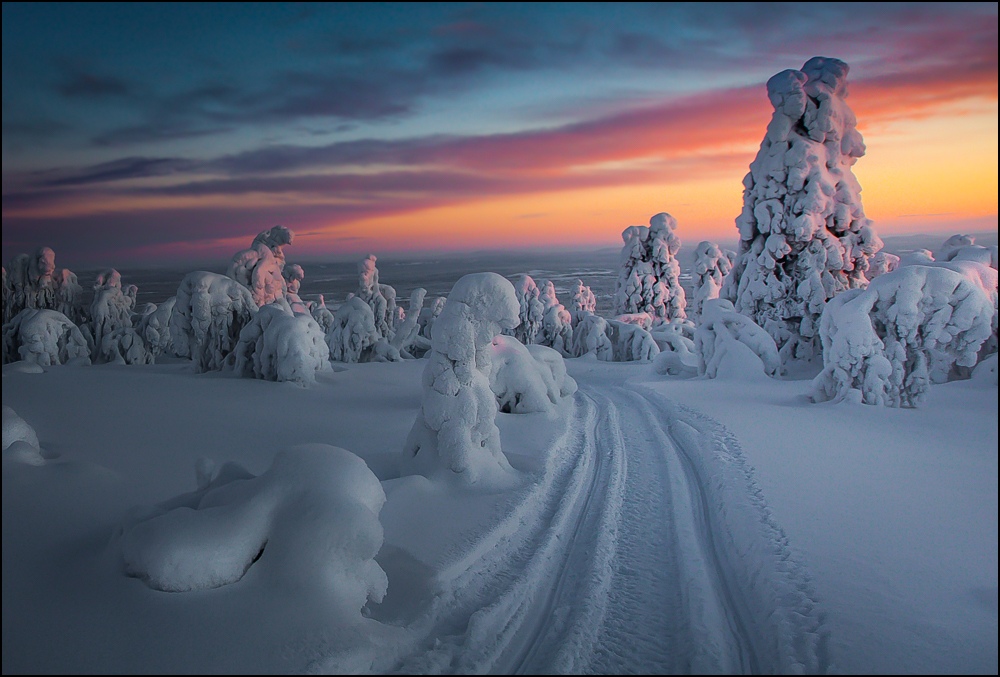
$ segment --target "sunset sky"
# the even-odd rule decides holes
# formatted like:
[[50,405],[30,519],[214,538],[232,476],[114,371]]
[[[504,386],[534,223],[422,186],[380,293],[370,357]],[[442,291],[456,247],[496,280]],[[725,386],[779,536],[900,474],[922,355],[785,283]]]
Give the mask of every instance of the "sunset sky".
[[262,230],[281,223],[296,233],[289,260],[501,248],[618,247],[622,229],[663,210],[675,215],[686,247],[705,239],[735,242],[743,179],[772,113],[764,85],[770,76],[819,55],[849,63],[849,99],[869,152],[855,164],[866,212],[880,234],[996,231],[998,191],[997,2],[986,3],[604,4],[80,4],[4,3],[2,12],[3,126],[2,208],[3,262],[43,245],[54,248],[59,267],[226,260]]

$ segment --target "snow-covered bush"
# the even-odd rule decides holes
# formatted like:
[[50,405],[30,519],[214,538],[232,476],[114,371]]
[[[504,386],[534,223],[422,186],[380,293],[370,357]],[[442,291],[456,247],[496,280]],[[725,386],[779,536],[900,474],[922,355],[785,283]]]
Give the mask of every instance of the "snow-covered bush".
[[315,294],[305,301],[306,307],[313,318],[325,333],[328,334],[335,322],[334,313],[326,306],[324,294]]
[[637,326],[647,331],[651,330],[654,323],[654,319],[652,315],[646,312],[639,312],[635,313],[628,313],[618,315],[611,319],[616,321]]
[[659,348],[650,333],[640,326],[616,320],[608,320],[607,336],[612,346],[613,356],[613,361],[648,361],[654,358],[659,352]]
[[699,360],[695,343],[693,339],[694,331],[694,324],[688,321],[675,320],[657,325],[649,332],[661,351],[654,358],[653,362],[654,370],[661,374],[678,375],[694,375],[698,373]]
[[923,266],[913,265],[879,276],[864,290],[853,291],[831,299],[819,326],[823,343],[824,369],[813,381],[813,397],[815,401],[843,400],[898,407],[916,407],[924,397],[931,383],[932,363],[943,356],[952,364],[971,368],[976,364],[980,346],[991,336],[994,307],[983,289],[958,272],[941,266]]
[[604,318],[589,313],[579,321],[574,330],[573,337],[573,355],[579,357],[587,354],[594,353],[597,359],[603,361],[614,361],[614,350],[608,334],[608,323]]
[[63,314],[51,309],[26,308],[17,314],[11,321],[4,325],[2,330],[3,352],[3,364],[22,360],[43,366],[72,363],[77,364],[90,364],[90,353],[87,341],[77,326]]
[[285,266],[285,258],[283,247],[292,243],[294,238],[294,233],[286,227],[277,225],[257,235],[249,248],[236,253],[233,258],[228,269],[227,276],[248,288],[251,292],[254,303],[258,306],[265,305],[285,296],[287,289],[287,283],[282,273]]
[[695,350],[698,356],[698,373],[711,379],[722,375],[754,376],[760,373],[773,378],[779,374],[781,367],[777,346],[771,336],[748,317],[737,312],[730,301],[722,299],[710,299],[703,306],[701,318],[694,335]]
[[300,287],[305,275],[302,267],[297,264],[288,264],[283,269],[282,274],[286,282],[286,288],[285,299],[294,313],[299,314],[311,314],[307,305],[302,299],[299,294]]
[[289,381],[302,385],[308,385],[315,382],[317,372],[330,369],[329,351],[324,333],[310,314],[295,314],[287,304],[275,303],[261,307],[250,323],[242,329],[234,353],[234,371],[239,376],[275,381]]
[[549,411],[562,398],[576,391],[576,382],[567,375],[563,357],[553,349],[539,345],[526,346],[514,337],[499,335],[492,340],[490,387],[495,395],[500,412],[508,413],[525,413]]
[[869,268],[866,274],[869,281],[880,275],[891,272],[899,267],[901,262],[900,257],[882,250],[878,252],[869,259]]
[[9,270],[5,267],[4,284],[3,324],[7,323],[22,310],[27,308],[52,309],[64,314],[75,324],[83,322],[86,316],[82,300],[83,291],[77,280],[77,276],[70,271],[56,268],[54,251],[48,247],[40,247],[33,255],[19,254],[10,261]]
[[728,276],[721,295],[770,334],[778,346],[783,363],[795,360],[810,360],[819,354],[818,322],[826,301],[842,291],[866,286],[869,260],[883,245],[863,211],[859,184],[850,167],[865,153],[864,143],[856,128],[856,118],[846,102],[848,65],[836,59],[814,56],[799,70],[786,70],[772,77],[767,84],[768,97],[775,110],[760,148],[745,178],[742,212],[736,221],[740,236],[739,249],[732,273]]
[[693,267],[694,287],[692,302],[688,309],[690,315],[696,318],[700,315],[703,304],[706,300],[718,298],[725,280],[731,269],[736,256],[735,252],[723,248],[714,242],[702,241],[696,247]]
[[545,307],[540,297],[540,290],[531,276],[525,274],[520,276],[514,286],[519,306],[518,318],[519,322],[516,327],[504,331],[505,334],[513,336],[527,346],[535,342],[541,330],[545,312]]
[[112,545],[123,557],[126,574],[139,579],[153,589],[178,593],[215,588],[238,582],[252,566],[259,583],[307,593],[328,609],[338,624],[363,622],[362,609],[369,601],[381,602],[387,590],[387,577],[374,558],[383,544],[384,535],[378,515],[386,500],[381,484],[362,459],[347,450],[323,444],[306,444],[277,453],[269,469],[257,477],[237,464],[225,464],[213,478],[214,468],[205,463],[199,470],[199,489],[134,513],[123,522]]
[[621,268],[617,282],[614,300],[614,310],[615,314],[648,313],[657,321],[684,319],[686,315],[686,302],[685,293],[679,281],[680,269],[676,256],[681,244],[676,232],[677,222],[671,215],[662,212],[651,217],[649,226],[631,226],[622,232],[624,244],[621,255]]
[[334,323],[326,333],[326,338],[331,360],[341,362],[360,362],[369,352],[379,339],[372,310],[364,300],[357,296],[351,296],[337,310],[334,316]]
[[431,353],[423,375],[423,398],[420,412],[410,432],[401,460],[402,472],[431,477],[444,474],[469,484],[503,483],[510,466],[501,449],[499,431],[495,423],[498,405],[490,386],[493,339],[504,329],[512,329],[518,322],[519,305],[513,284],[494,272],[465,275],[456,283],[448,297],[443,311],[434,324]]
[[187,274],[182,280],[176,295],[174,308],[169,321],[169,330],[177,356],[193,359],[197,372],[220,370],[236,346],[241,331],[252,319],[257,311],[257,306],[249,289],[237,281],[221,275],[204,271],[198,271]]

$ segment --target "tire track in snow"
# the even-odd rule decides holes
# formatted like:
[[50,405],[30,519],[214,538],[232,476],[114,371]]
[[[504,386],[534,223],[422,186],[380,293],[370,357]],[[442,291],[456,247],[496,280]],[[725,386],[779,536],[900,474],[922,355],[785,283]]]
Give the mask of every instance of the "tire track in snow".
[[541,480],[472,553],[440,576],[442,591],[423,620],[410,627],[421,637],[408,656],[384,671],[408,673],[557,673],[824,672],[822,617],[815,612],[807,582],[791,561],[783,533],[775,526],[742,460],[734,439],[713,420],[678,407],[664,398],[626,388],[613,388],[604,393],[584,386],[578,394],[573,423],[554,450]]

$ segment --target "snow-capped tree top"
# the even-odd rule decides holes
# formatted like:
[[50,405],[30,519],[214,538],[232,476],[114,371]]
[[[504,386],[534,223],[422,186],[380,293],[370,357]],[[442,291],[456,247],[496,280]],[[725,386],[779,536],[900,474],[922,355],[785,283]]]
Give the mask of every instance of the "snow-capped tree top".
[[373,295],[378,289],[379,282],[378,271],[376,266],[377,256],[370,255],[358,263],[359,282],[359,286],[362,291]]
[[483,348],[504,329],[513,329],[518,323],[519,304],[512,283],[499,274],[487,272],[464,275],[454,286],[448,297],[441,315],[435,321],[432,332],[432,345],[434,350],[448,356],[450,360],[461,361],[475,359],[471,351]]
[[254,248],[258,245],[265,245],[281,263],[284,264],[285,258],[282,247],[292,244],[294,237],[294,232],[288,228],[280,225],[276,225],[271,228],[260,233],[256,236],[250,248]]
[[51,279],[56,270],[55,261],[55,253],[50,247],[40,247],[29,261],[29,275],[32,282],[37,284],[40,280]]
[[287,289],[289,293],[297,294],[304,278],[304,269],[298,264],[289,264],[283,269],[282,274],[288,284]]
[[94,286],[95,290],[114,288],[118,289],[122,289],[121,276],[118,270],[112,268],[103,271],[97,275]]

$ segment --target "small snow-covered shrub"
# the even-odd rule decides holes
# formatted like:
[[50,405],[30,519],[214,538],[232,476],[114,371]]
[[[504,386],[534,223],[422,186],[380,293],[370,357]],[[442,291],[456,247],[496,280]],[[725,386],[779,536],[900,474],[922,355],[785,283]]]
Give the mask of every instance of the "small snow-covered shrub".
[[177,356],[193,359],[197,372],[220,370],[236,346],[241,331],[252,320],[258,309],[249,288],[230,278],[206,271],[197,271],[188,274],[181,281],[169,323],[169,329]]
[[326,338],[318,324],[307,314],[295,314],[285,305],[275,303],[263,306],[248,325],[242,329],[234,354],[234,372],[241,376],[274,381],[290,381],[304,386],[315,382],[317,372],[330,369],[329,354]]
[[639,325],[631,324],[617,320],[611,320],[607,322],[608,327],[607,334],[613,350],[613,361],[648,361],[654,358],[660,351],[651,334]]
[[940,266],[913,265],[879,276],[866,289],[846,293],[831,300],[823,316],[820,327],[824,351],[824,370],[813,380],[813,397],[816,401],[845,400],[885,406],[910,407],[919,405],[932,383],[931,372],[934,361],[945,359],[950,364],[971,368],[976,364],[980,347],[991,335],[994,304],[980,286],[956,271]]
[[257,477],[236,464],[225,464],[213,478],[211,468],[200,470],[198,489],[132,515],[122,525],[113,544],[122,553],[126,574],[140,579],[153,589],[178,593],[216,588],[238,582],[252,566],[264,584],[305,592],[322,600],[338,623],[362,622],[361,610],[369,600],[380,603],[387,590],[387,577],[374,558],[383,544],[384,534],[378,516],[386,497],[378,479],[361,458],[344,449],[323,444],[305,444],[277,453],[269,469]]
[[4,363],[22,360],[44,366],[72,363],[90,364],[90,353],[87,341],[77,326],[64,315],[55,310],[45,309],[25,309],[20,312],[8,323],[3,326],[2,334]]
[[720,366],[726,363],[730,368],[739,370],[741,375],[754,375],[758,371],[770,377],[778,376],[781,365],[776,345],[771,336],[748,317],[736,312],[732,303],[723,299],[710,299],[704,303],[700,322],[694,334],[695,349],[698,356],[698,375],[714,378],[720,375]]
[[563,357],[553,349],[538,345],[526,346],[513,337],[500,335],[493,339],[491,361],[490,386],[496,397],[499,410],[505,413],[525,413],[549,411],[561,398],[576,391],[576,382],[567,375]]
[[679,375],[697,375],[699,361],[695,344],[693,339],[694,329],[693,324],[687,321],[676,320],[655,325],[650,333],[661,352],[655,356],[653,363],[655,371],[660,374]]
[[403,473],[453,477],[467,484],[477,484],[509,481],[510,466],[501,449],[499,431],[495,423],[497,408],[496,399],[490,386],[493,339],[504,329],[511,329],[517,324],[519,306],[513,285],[495,272],[465,275],[456,283],[448,297],[443,311],[434,323],[431,354],[423,375],[423,396],[420,412],[409,435],[401,460]]

